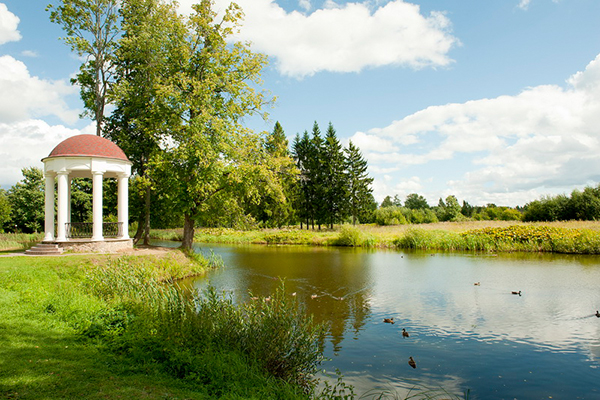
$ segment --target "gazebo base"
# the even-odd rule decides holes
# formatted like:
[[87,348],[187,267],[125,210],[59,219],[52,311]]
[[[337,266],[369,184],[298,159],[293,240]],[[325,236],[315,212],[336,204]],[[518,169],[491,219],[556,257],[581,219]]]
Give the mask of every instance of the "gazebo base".
[[91,239],[71,239],[65,242],[43,242],[46,243],[54,243],[56,244],[65,251],[81,253],[115,253],[121,251],[128,250],[133,248],[133,239],[109,239],[111,238],[100,241],[91,241]]

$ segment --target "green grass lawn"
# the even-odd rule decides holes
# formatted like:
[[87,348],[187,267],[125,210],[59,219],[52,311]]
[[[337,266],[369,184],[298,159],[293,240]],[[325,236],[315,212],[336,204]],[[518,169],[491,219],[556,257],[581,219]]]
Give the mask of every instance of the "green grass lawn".
[[102,342],[84,339],[77,331],[77,323],[101,307],[98,300],[78,290],[80,284],[85,277],[85,268],[98,260],[93,256],[47,257],[20,257],[0,257],[0,398],[28,399],[123,398],[157,399],[172,398],[202,398],[197,393],[169,377],[151,370],[143,370],[121,360],[106,349]]
[[[119,306],[95,295],[89,286],[91,270],[96,267],[105,267],[110,257],[84,255],[56,257],[30,257],[26,256],[0,257],[0,399],[189,399],[222,398],[228,399],[303,398],[298,389],[268,375],[259,367],[234,351],[208,351],[200,355],[194,355],[199,365],[194,371],[205,370],[202,379],[192,375],[178,376],[166,363],[153,360],[153,354],[160,352],[161,343],[153,343],[133,332],[129,337],[130,343],[140,342],[138,347],[130,344],[128,352],[119,348],[118,333],[111,339],[109,335],[95,335],[94,325],[107,320],[105,316],[117,313]],[[157,278],[166,279],[178,272],[171,262],[151,260],[138,257],[122,265],[128,266],[141,262],[150,262]],[[120,332],[115,329],[104,326],[105,332]]]

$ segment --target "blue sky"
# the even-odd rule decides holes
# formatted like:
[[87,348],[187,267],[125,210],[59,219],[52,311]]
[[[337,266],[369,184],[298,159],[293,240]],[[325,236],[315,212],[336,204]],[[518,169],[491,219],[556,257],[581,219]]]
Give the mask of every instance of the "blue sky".
[[[344,1],[320,0],[238,0],[247,15],[238,39],[252,41],[254,50],[269,54],[270,64],[263,73],[264,87],[278,97],[267,124],[254,117],[244,121],[255,130],[271,130],[275,121],[280,121],[291,142],[294,135],[310,129],[316,120],[324,131],[331,121],[344,145],[351,140],[361,148],[374,178],[374,195],[379,202],[387,195],[420,193],[433,205],[450,194],[474,204],[522,205],[543,195],[553,195],[600,183],[600,2],[593,0],[400,1],[396,0]],[[82,109],[77,90],[68,83],[80,62],[59,39],[63,31],[49,21],[43,0],[0,0],[0,185],[6,189],[21,179],[20,167],[43,165],[40,161],[60,140],[78,133],[94,133],[92,121],[77,118]],[[181,0],[181,12],[186,14],[193,0]],[[228,1],[216,0],[216,7],[222,9]]]

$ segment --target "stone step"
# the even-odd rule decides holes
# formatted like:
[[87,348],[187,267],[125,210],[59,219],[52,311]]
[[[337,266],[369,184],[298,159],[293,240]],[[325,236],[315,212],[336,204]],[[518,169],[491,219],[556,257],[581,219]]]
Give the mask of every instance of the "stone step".
[[63,251],[57,244],[51,243],[41,243],[32,247],[24,252],[28,255],[61,255]]

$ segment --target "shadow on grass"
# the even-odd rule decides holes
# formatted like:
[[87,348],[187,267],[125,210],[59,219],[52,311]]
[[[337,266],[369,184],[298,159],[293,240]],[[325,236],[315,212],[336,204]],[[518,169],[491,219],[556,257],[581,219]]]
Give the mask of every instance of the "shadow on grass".
[[16,315],[0,321],[0,399],[82,399],[132,398],[141,399],[189,398],[204,398],[200,393],[186,388],[170,378],[151,370],[143,370],[133,365],[124,362],[91,341],[85,341],[73,333],[64,333],[65,327],[50,318],[46,320],[31,320],[23,321],[21,317]]

